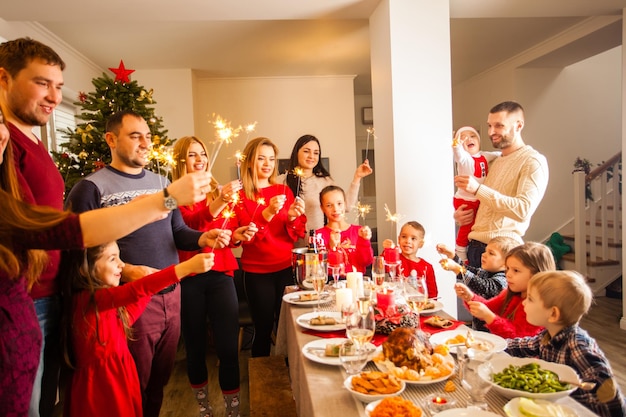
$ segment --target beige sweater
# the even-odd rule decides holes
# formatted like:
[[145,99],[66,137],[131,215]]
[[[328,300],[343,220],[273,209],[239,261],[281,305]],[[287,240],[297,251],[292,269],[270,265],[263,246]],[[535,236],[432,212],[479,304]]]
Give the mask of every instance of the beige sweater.
[[477,240],[486,243],[492,238],[498,236],[509,236],[523,243],[522,238],[529,226],[531,218],[542,199],[548,183],[549,173],[547,159],[529,145],[525,146],[509,155],[496,158],[491,164],[485,181],[479,188],[476,195],[480,201],[480,206],[477,213],[475,223],[469,235],[470,239]]

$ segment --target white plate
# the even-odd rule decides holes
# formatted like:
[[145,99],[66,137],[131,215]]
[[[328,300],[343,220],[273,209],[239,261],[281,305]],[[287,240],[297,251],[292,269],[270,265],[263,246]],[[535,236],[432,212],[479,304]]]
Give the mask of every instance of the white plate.
[[471,409],[463,408],[453,408],[455,409],[450,409],[434,414],[434,417],[500,417],[500,415],[494,413],[489,411],[479,410],[475,408]]
[[[508,402],[503,408],[506,414],[510,417],[525,417],[519,410],[519,405],[520,397],[516,397]],[[549,404],[559,406],[563,414],[563,417],[576,417],[577,413],[569,407],[549,401],[535,399],[534,401],[538,404]]]
[[[300,294],[315,294],[315,291],[298,291],[283,295],[283,300],[288,303],[293,305],[306,306],[317,306],[317,300],[304,301],[300,301]],[[320,305],[325,304],[332,301],[332,297],[330,293],[326,292],[321,293]]]
[[[328,357],[323,354],[327,344],[340,344],[349,340],[345,338],[325,338],[312,341],[304,345],[302,349],[303,355],[310,360],[321,364],[337,366],[342,366],[338,357]],[[372,352],[368,356],[368,360],[371,360],[377,353],[377,347],[369,342],[365,347]]]
[[[409,385],[427,385],[447,380],[453,375],[455,374],[453,370],[453,372],[445,376],[439,378],[431,379],[412,380],[400,378],[397,378]],[[392,370],[387,368],[385,365],[387,362],[374,361],[377,368],[382,372],[392,373]],[[443,358],[447,361],[451,361],[449,362],[454,363],[454,358],[449,354]]]
[[[345,329],[345,323],[341,323],[341,313],[337,312],[310,312],[300,315],[296,320],[297,324],[307,329],[324,332],[343,330]],[[311,319],[319,316],[333,317],[336,321],[336,324],[332,325],[311,325],[309,322]]]
[[434,300],[430,300],[434,305],[434,307],[430,309],[425,309],[420,311],[419,313],[422,314],[430,314],[435,313],[442,310],[444,306],[440,301]]
[[[370,403],[366,406],[365,411],[366,417],[370,417],[371,414],[374,410],[382,401],[382,399]],[[413,404],[422,411],[422,416],[426,415],[420,406],[414,403]]]
[[[492,345],[491,349],[481,351],[487,353],[497,353],[505,350],[507,346],[507,343],[505,339],[499,336],[486,332],[470,330],[476,341],[483,341]],[[455,337],[460,334],[467,337],[467,328],[460,328],[462,329],[457,329],[439,332],[431,335],[429,339],[432,344],[435,345],[445,344],[447,340],[455,338]],[[450,350],[454,352],[455,348]],[[475,349],[476,351],[480,351],[479,349]]]

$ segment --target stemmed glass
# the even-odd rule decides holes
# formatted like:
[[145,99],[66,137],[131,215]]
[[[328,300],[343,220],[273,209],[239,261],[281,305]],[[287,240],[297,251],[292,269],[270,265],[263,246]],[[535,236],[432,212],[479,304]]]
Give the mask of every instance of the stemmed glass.
[[321,262],[314,266],[311,278],[312,279],[313,287],[317,295],[317,305],[315,309],[316,313],[320,311],[320,302],[323,290],[325,286],[327,279],[327,269],[323,267],[323,262]]
[[420,276],[415,279],[414,284],[415,286],[411,289],[413,290],[407,301],[410,307],[416,312],[418,312],[424,309],[428,302],[428,290],[426,285],[426,281],[424,276]]
[[373,261],[372,268],[372,277],[374,281],[375,286],[379,288],[384,285],[385,275],[385,262],[383,256],[376,256]]
[[329,269],[333,278],[334,282],[333,286],[335,289],[339,288],[339,283],[338,281],[341,274],[341,272],[345,265],[341,264],[333,265],[329,264]]
[[374,310],[371,305],[369,297],[360,297],[358,301],[352,305],[354,313],[347,317],[346,322],[346,333],[348,338],[351,339],[358,349],[363,349],[366,344],[372,340],[375,330],[375,319]]

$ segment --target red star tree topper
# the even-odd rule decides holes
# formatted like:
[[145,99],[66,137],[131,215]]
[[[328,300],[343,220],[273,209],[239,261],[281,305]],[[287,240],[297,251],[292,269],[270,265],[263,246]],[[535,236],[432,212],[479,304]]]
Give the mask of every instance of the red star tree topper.
[[124,65],[123,60],[120,60],[120,63],[118,68],[107,68],[110,70],[116,75],[115,81],[120,81],[124,83],[128,83],[130,82],[129,75],[134,72],[136,71],[132,69],[126,69]]

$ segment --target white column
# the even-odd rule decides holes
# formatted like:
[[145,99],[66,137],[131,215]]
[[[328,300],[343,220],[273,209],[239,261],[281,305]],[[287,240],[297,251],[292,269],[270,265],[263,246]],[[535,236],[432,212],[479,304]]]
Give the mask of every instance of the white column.
[[[376,202],[379,244],[387,237],[396,241],[401,224],[414,219],[426,228],[426,243],[418,254],[434,266],[440,292],[448,313],[456,314],[456,301],[452,285],[454,277],[439,266],[435,244],[441,242],[454,246],[454,227],[452,199],[454,192],[451,142],[452,138],[452,122],[449,3],[445,1],[419,0],[383,0],[370,17],[373,114],[376,139],[374,143],[376,162]],[[403,216],[396,225],[386,220],[384,207],[386,203],[390,210]]]
[[[624,45],[626,45],[626,27],[622,26],[622,110],[622,149],[625,149],[626,141],[626,63],[626,51]],[[622,290],[623,312],[620,322],[620,328],[626,330],[626,294],[624,291],[624,284],[626,284],[626,248],[622,247],[622,255],[621,259],[622,265]],[[626,230],[622,227],[622,242],[624,242],[626,237]],[[622,191],[622,207],[624,207],[626,202],[626,197]],[[623,19],[626,18],[626,7],[623,11]]]

